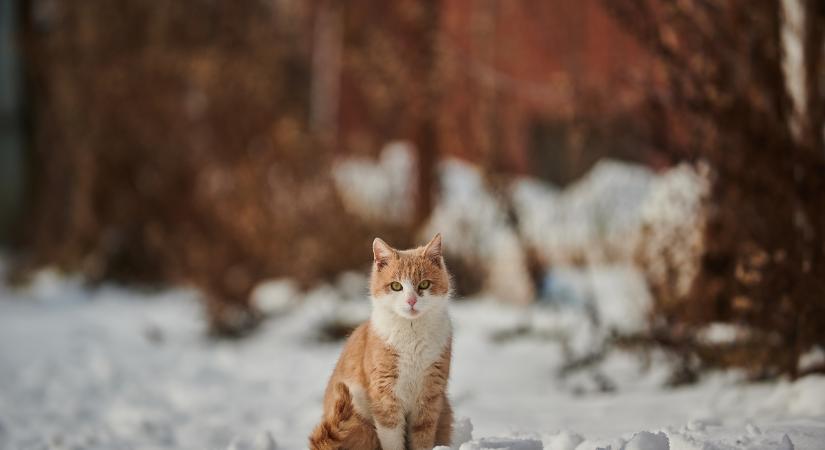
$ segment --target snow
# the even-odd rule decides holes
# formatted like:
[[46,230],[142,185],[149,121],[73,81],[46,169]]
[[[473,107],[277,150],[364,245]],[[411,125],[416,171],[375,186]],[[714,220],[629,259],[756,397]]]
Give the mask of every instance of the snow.
[[[825,438],[825,377],[811,375],[792,382],[745,383],[737,372],[708,373],[693,386],[665,388],[674,361],[661,350],[634,352],[610,346],[612,336],[645,333],[652,298],[649,286],[671,286],[678,297],[691,283],[701,248],[702,199],[708,187],[706,168],[682,165],[659,174],[630,164],[602,160],[587,176],[562,191],[538,180],[516,179],[503,192],[492,192],[479,168],[452,158],[440,162],[441,191],[422,240],[441,230],[450,257],[458,255],[485,271],[483,294],[452,304],[455,337],[450,394],[456,415],[453,449],[632,450],[822,449]],[[14,289],[0,284],[0,449],[171,449],[264,450],[305,448],[308,434],[320,418],[323,390],[340,351],[340,334],[368,317],[367,279],[364,273],[348,272],[303,293],[291,279],[273,279],[258,284],[251,297],[268,319],[257,333],[241,341],[213,341],[204,336],[204,322],[195,291],[181,289],[142,291],[107,285],[90,289],[82,279],[45,269],[26,288]],[[388,145],[378,161],[342,160],[336,167],[335,180],[346,206],[362,216],[403,222],[411,207],[414,159],[406,143]],[[719,322],[703,329],[696,338],[709,343],[729,343],[748,330]],[[550,266],[536,294],[526,270],[525,242]],[[825,360],[823,348],[816,348],[800,359],[800,368],[813,367]],[[509,202],[517,219],[508,216]]]
[[[28,288],[14,289],[0,285],[0,448],[17,450],[52,449],[208,449],[261,450],[306,448],[306,437],[320,417],[323,390],[342,343],[319,339],[319,326],[332,321],[352,324],[368,314],[368,302],[357,294],[366,288],[363,274],[345,274],[333,283],[301,294],[285,280],[268,282],[258,293],[275,311],[257,334],[240,341],[211,341],[205,336],[196,294],[188,290],[140,291],[105,285],[91,290],[79,279],[43,271]],[[454,303],[455,341],[450,393],[457,417],[455,448],[468,449],[658,449],[822,449],[825,441],[825,376],[809,376],[793,382],[743,383],[736,373],[709,374],[696,385],[673,389],[661,388],[668,366],[668,358],[655,352],[645,356],[612,349],[599,363],[571,373],[561,369],[571,357],[592,351],[600,342],[586,336],[604,332],[581,316],[586,312],[543,305],[521,308],[505,305],[488,297]],[[597,389],[606,379],[612,390]]]
[[697,331],[696,336],[697,340],[707,345],[720,344],[728,344],[736,342],[736,340],[748,331],[745,327],[735,324],[719,322],[715,322],[707,325]]
[[367,219],[397,223],[402,223],[412,216],[413,195],[415,191],[415,161],[411,145],[400,141],[387,144],[376,162],[366,158],[354,157],[343,159],[336,164],[332,171],[333,179],[346,207],[352,212]]
[[[550,270],[571,273],[586,267],[582,274],[589,284],[586,288],[589,298],[579,297],[568,300],[593,302],[609,314],[630,307],[639,318],[639,309],[649,303],[650,294],[640,284],[650,281],[660,293],[678,297],[686,293],[698,271],[703,219],[702,201],[708,189],[709,172],[705,164],[681,164],[661,173],[655,173],[641,165],[607,159],[600,160],[584,177],[562,190],[542,181],[525,177],[515,177],[495,189],[479,166],[454,158],[445,158],[438,163],[439,190],[431,216],[418,237],[423,243],[439,231],[445,237],[447,256],[463,258],[465,265],[483,271],[483,291],[502,302],[525,305],[548,292],[536,292],[527,265],[527,248]],[[394,142],[384,148],[377,161],[349,157],[338,162],[334,171],[337,188],[347,206],[355,213],[370,219],[403,222],[413,208],[415,158],[410,143]],[[614,270],[635,272],[629,282],[616,286],[608,279]],[[600,286],[625,290],[620,299],[600,297]],[[620,323],[621,332],[634,332],[641,328],[638,320]]]
[[797,135],[800,127],[799,118],[805,114],[806,110],[805,98],[806,94],[804,66],[805,60],[803,49],[805,15],[801,0],[781,0],[783,18],[781,32],[782,53],[783,59],[782,64],[785,77],[785,84],[793,104],[794,109],[797,116],[792,119],[792,125]]
[[258,284],[251,293],[251,300],[259,309],[262,312],[269,315],[281,314],[289,310],[295,304],[298,294],[298,289],[295,283],[287,279],[273,279],[266,280]]
[[611,160],[601,160],[584,176],[560,192],[536,180],[520,179],[513,182],[512,195],[522,233],[533,246],[555,265],[575,265],[581,262],[598,264],[632,260],[632,249],[628,237],[634,235],[640,226],[644,204],[651,191],[651,185],[656,176],[644,166]]
[[332,171],[333,179],[346,207],[353,213],[368,219],[401,223],[409,219],[413,211],[412,205],[415,186],[414,179],[415,161],[411,144],[399,141],[387,144],[382,151],[377,163],[367,158],[353,157],[343,159],[336,164]]
[[798,367],[800,371],[807,371],[818,366],[825,366],[825,351],[822,347],[816,346],[811,349],[811,350],[800,356]]
[[573,432],[567,431],[562,431],[545,439],[544,443],[546,450],[574,450],[584,441],[583,437]]
[[569,440],[570,433],[546,434],[535,437],[514,436],[507,438],[481,439],[461,445],[461,450],[472,449],[516,449],[575,450],[590,449],[613,450],[733,450],[737,449],[760,450],[783,450],[822,449],[822,424],[803,421],[797,421],[792,425],[785,423],[778,426],[792,428],[794,437],[778,428],[764,433],[755,426],[735,427],[727,427],[711,425],[699,430],[691,430],[685,427],[679,429],[671,428],[655,431],[642,431],[608,439],[585,440],[576,434],[574,440]]
[[703,202],[710,189],[710,171],[707,164],[701,163],[695,166],[683,163],[658,176],[651,184],[651,190],[640,210],[640,227],[630,239],[635,263],[642,268],[652,284],[660,289],[666,289],[669,297],[679,298],[687,294],[693,281],[698,273],[701,254],[703,246],[704,212]]
[[588,275],[591,288],[595,312],[602,327],[623,334],[632,334],[644,330],[647,326],[648,313],[652,304],[652,300],[642,273],[631,266],[610,266],[585,268],[580,270]]
[[485,438],[465,443],[460,446],[460,450],[490,450],[494,449],[513,450],[542,450],[542,445],[541,441],[534,439],[514,439],[491,437],[493,438]]
[[427,223],[424,227],[422,240],[428,239],[437,232],[442,233],[447,254],[458,255],[485,269],[485,290],[496,298],[509,303],[524,304],[531,302],[534,296],[526,265],[526,257],[515,228],[510,224],[505,209],[499,200],[488,188],[483,175],[477,167],[454,158],[448,158],[440,163],[439,172],[441,183],[441,193]]
[[624,447],[624,450],[661,450],[669,448],[669,440],[667,434],[660,432],[654,433],[646,431],[637,432]]
[[[592,279],[587,294],[600,306],[607,306],[606,313],[631,311],[637,319],[651,296],[641,284],[651,284],[662,294],[677,298],[686,294],[697,273],[702,246],[703,200],[709,188],[709,171],[706,164],[680,164],[661,173],[654,173],[648,169],[634,164],[608,160],[602,160],[577,182],[561,191],[537,180],[522,178],[514,180],[511,191],[521,234],[551,268],[550,276],[578,272],[587,279],[591,273],[608,276],[604,280]],[[618,269],[636,273],[621,279],[623,294],[602,296],[599,287],[611,285],[609,273]],[[641,329],[639,320],[621,323],[620,332],[633,332]],[[588,299],[579,295],[578,301]],[[548,295],[546,288],[541,294]]]

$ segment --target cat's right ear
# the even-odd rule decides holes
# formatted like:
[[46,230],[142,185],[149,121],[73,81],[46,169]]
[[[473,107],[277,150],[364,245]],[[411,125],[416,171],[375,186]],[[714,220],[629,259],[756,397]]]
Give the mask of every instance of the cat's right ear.
[[373,246],[374,262],[377,269],[380,270],[388,265],[389,259],[395,254],[395,250],[380,238],[375,238],[373,242]]

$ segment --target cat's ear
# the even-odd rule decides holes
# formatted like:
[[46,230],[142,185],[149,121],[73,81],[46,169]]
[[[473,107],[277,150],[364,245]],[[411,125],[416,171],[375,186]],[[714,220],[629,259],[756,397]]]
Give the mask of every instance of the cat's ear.
[[425,247],[424,250],[424,256],[434,262],[435,264],[440,265],[442,260],[442,241],[441,234],[437,233]]
[[396,251],[385,242],[381,239],[376,237],[373,242],[373,247],[374,261],[377,269],[380,270],[388,264],[390,258],[395,255]]

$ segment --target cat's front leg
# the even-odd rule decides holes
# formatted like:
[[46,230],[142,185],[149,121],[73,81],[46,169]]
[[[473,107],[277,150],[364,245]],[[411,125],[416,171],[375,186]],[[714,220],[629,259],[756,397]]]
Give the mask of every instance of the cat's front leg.
[[433,448],[435,444],[435,440],[438,423],[443,407],[443,393],[439,392],[432,392],[422,395],[414,413],[410,418],[408,429],[408,433],[410,444],[410,450],[420,450],[424,449],[429,450]]
[[[415,403],[415,407],[409,421],[409,431],[408,435],[411,446],[411,450],[430,449],[434,447],[437,434],[444,434],[445,429],[439,433],[439,428],[445,428],[440,423],[442,412],[450,413],[449,406],[446,402],[445,394],[450,370],[451,352],[451,341],[448,342],[441,356],[427,371],[423,379],[422,388]],[[443,439],[449,440],[449,436],[438,436]],[[446,430],[448,435],[450,430]]]
[[406,421],[401,408],[400,404],[392,391],[394,379],[382,383],[380,379],[370,385],[371,409],[375,422],[376,432],[381,445],[382,450],[405,450],[405,439]]
[[373,408],[377,435],[381,445],[382,450],[405,450],[405,438],[406,422],[404,417],[400,413],[393,413],[389,408],[382,411],[380,406],[374,405]]

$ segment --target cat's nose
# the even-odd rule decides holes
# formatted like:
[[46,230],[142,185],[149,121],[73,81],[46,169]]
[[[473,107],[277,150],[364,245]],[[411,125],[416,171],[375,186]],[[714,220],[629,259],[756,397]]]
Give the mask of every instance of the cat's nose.
[[407,304],[411,306],[414,306],[417,302],[417,298],[414,296],[412,296],[407,299]]

